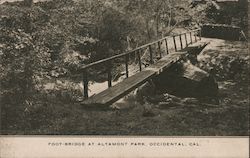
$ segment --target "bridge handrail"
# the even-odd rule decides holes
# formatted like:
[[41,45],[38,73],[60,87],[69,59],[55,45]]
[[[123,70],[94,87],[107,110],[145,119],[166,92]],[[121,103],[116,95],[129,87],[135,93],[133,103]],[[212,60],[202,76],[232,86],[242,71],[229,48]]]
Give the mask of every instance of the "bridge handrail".
[[196,32],[202,30],[200,29],[194,29],[196,30],[191,30],[184,33],[177,34],[175,35],[167,36],[165,37],[150,43],[140,46],[134,49],[127,52],[126,52],[110,57],[97,61],[91,63],[83,66],[79,68],[81,69],[79,70],[83,70],[94,66],[99,64],[107,62],[111,60],[112,60],[125,56],[129,54],[131,54],[138,50],[143,49],[149,46],[157,43],[169,38],[171,38],[182,35],[192,32]]
[[[158,48],[160,55],[160,59],[161,57],[161,47],[162,41],[165,41],[166,47],[166,53],[168,54],[169,52],[167,39],[172,38],[174,43],[175,51],[177,51],[177,48],[176,41],[175,37],[179,36],[180,44],[182,50],[183,48],[182,37],[180,36],[185,35],[185,37],[186,47],[188,44],[187,39],[187,35],[189,32],[190,36],[190,41],[191,45],[193,43],[192,38],[192,32],[198,32],[198,35],[194,35],[195,39],[195,43],[197,40],[197,36],[198,36],[199,36],[201,40],[201,30],[200,28],[198,29],[192,30],[182,33],[164,37],[155,41],[141,46],[127,52],[126,52],[110,57],[91,63],[83,66],[79,68],[79,72],[80,70],[83,74],[83,91],[85,100],[87,97],[88,99],[88,84],[89,80],[88,77],[88,73],[87,69],[97,65],[100,64],[122,57],[127,57],[125,58],[126,72],[126,76],[128,79],[129,75],[128,63],[129,61],[129,54],[136,53],[137,53],[138,57],[140,71],[142,71],[142,66],[140,52],[141,49],[149,48],[150,58],[150,63],[153,63],[153,54],[151,46],[155,44],[158,44]],[[108,80],[107,78],[108,83],[108,87],[112,87],[112,78],[111,69],[112,69],[111,65],[109,65],[105,68],[107,68]]]

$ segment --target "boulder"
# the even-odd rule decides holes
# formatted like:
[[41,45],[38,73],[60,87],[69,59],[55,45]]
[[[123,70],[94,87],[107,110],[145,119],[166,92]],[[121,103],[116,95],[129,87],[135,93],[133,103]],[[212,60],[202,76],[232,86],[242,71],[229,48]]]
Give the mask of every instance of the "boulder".
[[163,93],[167,93],[182,97],[217,97],[218,93],[218,85],[214,77],[207,72],[195,66],[189,61],[183,61],[185,62],[180,62],[173,65],[170,68],[153,79],[154,84],[157,90],[158,90]]

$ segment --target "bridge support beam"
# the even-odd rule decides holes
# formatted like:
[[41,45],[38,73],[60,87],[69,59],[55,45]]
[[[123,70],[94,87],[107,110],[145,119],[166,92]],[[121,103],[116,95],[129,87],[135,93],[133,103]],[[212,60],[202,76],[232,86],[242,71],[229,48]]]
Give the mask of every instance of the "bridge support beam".
[[193,43],[192,38],[192,32],[190,32],[190,39],[191,43],[190,41],[191,45]]
[[188,45],[187,38],[187,34],[185,32],[185,38],[186,48]]
[[201,29],[199,32],[199,40],[201,40]]
[[167,39],[165,39],[166,50],[166,54],[169,54],[168,43]]
[[161,59],[162,57],[161,46],[161,42],[158,42],[158,49],[160,57]]
[[108,82],[108,86],[109,88],[112,87],[112,67],[111,63],[108,63],[107,68]]
[[129,76],[128,64],[129,58],[129,54],[125,56],[125,64],[126,74],[126,78],[130,77]]
[[154,63],[153,58],[153,53],[151,45],[149,45],[149,49],[150,57],[150,63],[153,64]]
[[181,49],[183,49],[182,38],[180,33],[179,37]]
[[175,51],[177,51],[176,40],[175,41],[175,36],[173,36],[173,39]]
[[88,74],[86,70],[84,70],[83,73],[83,90],[84,98],[87,99],[88,97]]
[[141,58],[141,50],[138,50],[137,53],[138,57],[139,69],[141,71],[142,71],[142,67]]

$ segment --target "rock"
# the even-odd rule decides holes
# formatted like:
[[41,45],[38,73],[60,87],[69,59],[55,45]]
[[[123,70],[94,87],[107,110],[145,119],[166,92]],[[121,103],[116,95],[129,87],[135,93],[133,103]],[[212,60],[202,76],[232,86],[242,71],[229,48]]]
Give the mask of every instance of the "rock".
[[156,115],[153,110],[153,105],[147,102],[145,102],[144,106],[143,104],[143,109],[142,116],[147,117],[152,117]]
[[175,102],[181,102],[181,99],[173,95],[172,95],[165,93],[164,95],[166,100],[167,99],[168,101]]
[[160,106],[158,107],[162,109],[174,107],[186,106],[182,103],[178,102],[161,102],[158,104]]
[[170,68],[153,79],[154,84],[157,90],[161,91],[163,93],[168,93],[176,96],[185,97],[195,97],[193,98],[200,97],[217,97],[218,95],[218,85],[214,77],[207,72],[197,67],[190,63],[190,62],[187,61],[183,63],[180,62],[171,66]]
[[147,82],[135,90],[135,94],[138,102],[142,104],[144,104],[147,99],[145,99],[153,96],[154,96],[156,92],[156,89],[154,83],[151,81],[149,81]]
[[144,109],[142,115],[144,117],[153,117],[157,115],[152,111],[154,110],[151,109]]
[[182,102],[185,104],[197,104],[200,102],[195,98],[184,98]]

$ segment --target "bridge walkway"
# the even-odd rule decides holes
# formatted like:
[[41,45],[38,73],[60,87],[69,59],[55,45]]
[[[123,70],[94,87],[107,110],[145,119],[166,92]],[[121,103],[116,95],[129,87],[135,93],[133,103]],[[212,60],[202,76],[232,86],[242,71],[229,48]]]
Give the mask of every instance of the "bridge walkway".
[[[137,73],[129,77],[128,77],[119,83],[113,86],[111,84],[111,80],[108,80],[109,84],[109,88],[97,94],[90,97],[87,96],[85,100],[81,104],[92,106],[94,105],[103,106],[107,105],[106,106],[110,105],[121,98],[129,93],[152,78],[156,76],[162,72],[170,66],[178,61],[183,57],[191,53],[196,53],[202,50],[207,44],[207,43],[199,41],[195,37],[195,43],[191,43],[184,48],[178,51],[172,52],[162,57],[157,62],[153,63],[149,66]],[[85,88],[86,88],[86,77],[85,79]],[[126,67],[128,66],[126,62]],[[199,39],[201,40],[201,36]],[[86,89],[85,89],[85,93],[86,93]],[[107,61],[106,58],[105,61]],[[115,58],[110,58],[113,59]]]

